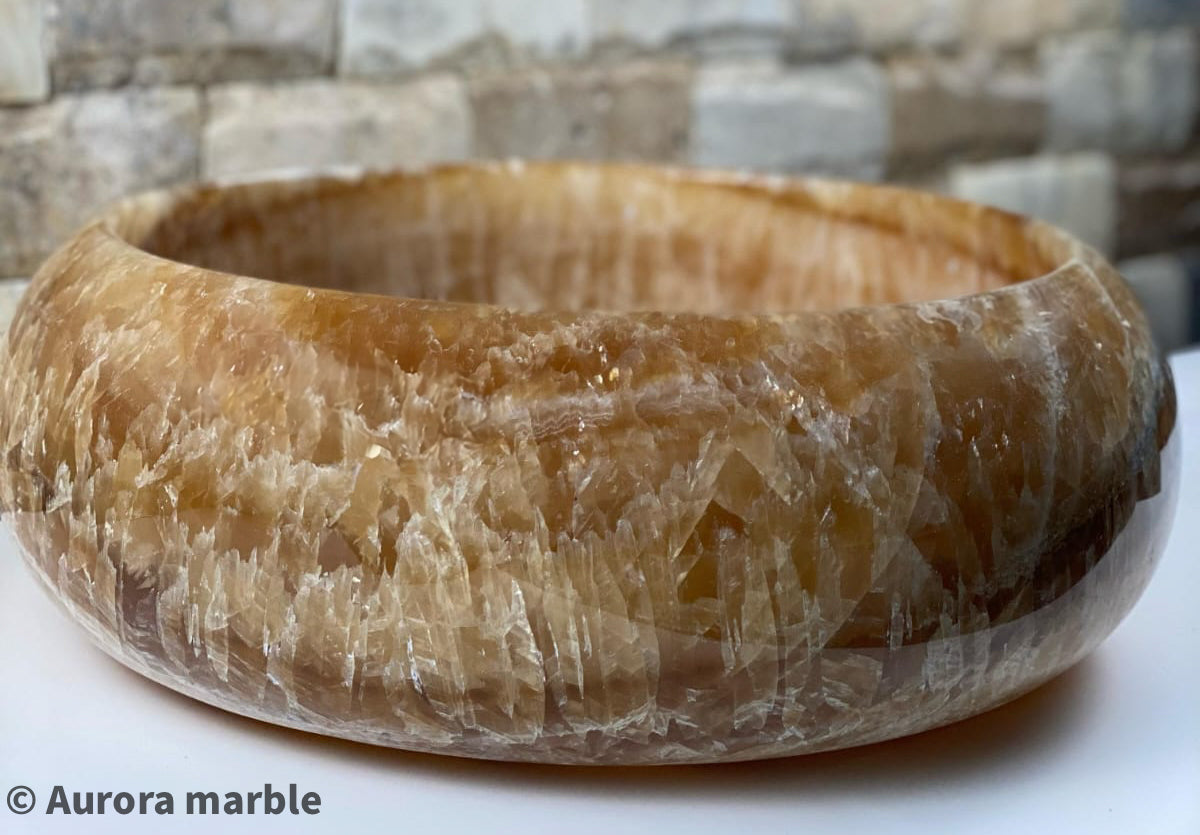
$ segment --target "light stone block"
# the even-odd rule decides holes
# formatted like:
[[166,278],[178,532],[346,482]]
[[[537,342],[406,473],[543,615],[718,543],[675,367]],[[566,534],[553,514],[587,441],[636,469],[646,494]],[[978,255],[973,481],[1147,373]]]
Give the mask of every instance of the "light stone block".
[[888,84],[882,69],[867,60],[856,59],[840,63],[788,69],[772,65],[710,67],[699,72],[693,95],[693,129],[691,159],[697,165],[798,173],[817,173],[873,180],[881,176],[890,141]]
[[1117,224],[1117,175],[1115,163],[1106,155],[1095,152],[1061,156],[1043,156],[955,166],[949,174],[948,189],[953,195],[1044,220],[1065,229],[1103,252],[1111,252],[1114,248]]
[[29,280],[24,278],[8,278],[0,280],[0,338],[6,332],[16,311],[17,306],[29,284]]
[[456,0],[452,2],[437,0],[344,0],[341,28],[340,69],[345,74],[361,76],[389,75],[417,69],[465,50],[489,36],[499,36],[513,47],[541,57],[576,53],[587,47],[588,24],[585,0],[556,0],[552,4],[533,0]]
[[195,178],[198,169],[200,118],[199,95],[193,90],[173,88],[58,96],[52,103],[28,108],[0,110],[0,275],[30,275],[53,249],[107,203],[132,192],[180,183]]
[[47,52],[45,46],[43,8],[43,0],[3,0],[0,4],[0,104],[23,104],[43,101],[50,93]]
[[437,75],[406,83],[385,85],[323,81],[315,81],[272,87],[243,84],[212,88],[209,93],[209,119],[203,135],[204,174],[209,177],[241,176],[283,169],[314,169],[347,166],[375,169],[423,166],[434,162],[463,159],[471,153],[472,121],[465,84],[451,75]]

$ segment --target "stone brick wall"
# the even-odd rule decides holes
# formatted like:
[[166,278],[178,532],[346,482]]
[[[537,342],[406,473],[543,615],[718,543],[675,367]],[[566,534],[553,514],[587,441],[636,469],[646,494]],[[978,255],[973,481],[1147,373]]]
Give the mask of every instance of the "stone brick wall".
[[889,180],[944,191],[1040,216],[1066,227],[1127,264],[1169,345],[1200,338],[1200,256],[1200,48],[1200,0],[0,0],[0,276],[28,276],[52,248],[100,206],[127,192],[204,178],[248,175],[278,168],[411,166],[474,157],[629,159]]

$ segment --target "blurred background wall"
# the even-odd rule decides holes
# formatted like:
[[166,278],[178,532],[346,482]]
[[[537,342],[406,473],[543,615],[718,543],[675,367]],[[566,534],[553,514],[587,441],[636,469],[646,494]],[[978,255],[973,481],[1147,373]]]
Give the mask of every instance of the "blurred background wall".
[[98,208],[124,193],[193,180],[289,168],[356,164],[371,167],[411,166],[472,157],[634,159],[895,181],[1001,205],[1064,225],[1118,260],[1151,309],[1161,341],[1173,347],[1200,338],[1200,159],[1200,0],[0,0],[0,276],[28,276],[58,243]]

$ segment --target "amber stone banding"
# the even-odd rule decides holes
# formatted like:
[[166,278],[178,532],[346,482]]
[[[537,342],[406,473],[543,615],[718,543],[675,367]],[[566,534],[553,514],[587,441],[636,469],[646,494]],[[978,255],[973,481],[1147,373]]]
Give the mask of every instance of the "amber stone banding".
[[518,164],[447,167],[424,172],[198,187],[131,198],[86,227],[43,266],[22,302],[3,348],[0,502],[33,572],[109,654],[151,679],[219,707],[279,724],[388,746],[490,758],[565,763],[683,763],[774,757],[874,742],[954,721],[1017,697],[1080,660],[1122,620],[1150,578],[1173,514],[1179,461],[1173,383],[1127,284],[1100,255],[1055,228],[992,209],[894,188],[624,166]]

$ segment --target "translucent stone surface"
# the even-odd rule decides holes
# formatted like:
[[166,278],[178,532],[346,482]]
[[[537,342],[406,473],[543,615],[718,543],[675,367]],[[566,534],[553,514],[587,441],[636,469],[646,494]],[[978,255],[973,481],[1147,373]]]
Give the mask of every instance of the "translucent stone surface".
[[931,195],[882,188],[566,164],[452,168],[421,174],[206,188],[134,198],[80,233],[39,271],[2,349],[0,501],[36,575],[107,652],[144,675],[196,698],[263,720],[384,745],[481,757],[573,763],[673,763],[773,757],[867,743],[948,723],[1018,696],[1074,664],[1102,640],[1131,607],[1151,574],[1173,514],[1178,450],[1173,385],[1126,283],[1095,253],[1052,227]]

